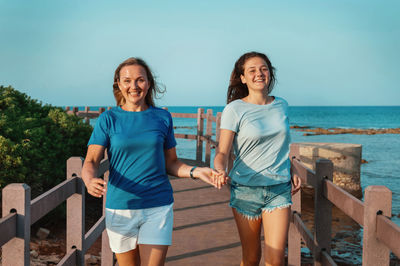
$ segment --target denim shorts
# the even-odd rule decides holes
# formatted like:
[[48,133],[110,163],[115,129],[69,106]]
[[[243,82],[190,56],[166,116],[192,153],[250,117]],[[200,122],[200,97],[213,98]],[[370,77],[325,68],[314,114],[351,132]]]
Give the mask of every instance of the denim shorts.
[[265,186],[248,186],[239,184],[231,180],[231,190],[230,207],[235,208],[237,212],[249,219],[257,219],[261,217],[263,211],[271,212],[278,208],[280,209],[288,207],[292,204],[291,195],[291,181],[275,185]]
[[161,245],[171,245],[172,240],[173,218],[173,202],[169,205],[143,209],[126,209],[121,210],[115,209],[110,209],[106,208],[105,215],[106,228],[109,240],[111,250],[116,253],[121,253],[136,249],[138,244]]

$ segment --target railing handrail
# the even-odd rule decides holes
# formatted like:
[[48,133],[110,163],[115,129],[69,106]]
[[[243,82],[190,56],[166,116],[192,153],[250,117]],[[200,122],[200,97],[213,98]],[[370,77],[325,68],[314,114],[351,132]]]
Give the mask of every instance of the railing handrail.
[[[365,216],[365,203],[358,199],[335,184],[331,180],[323,179],[322,184],[323,187],[322,192],[323,197],[325,198],[351,218],[361,226],[364,226]],[[376,222],[375,234],[375,238],[379,240],[397,256],[400,257],[400,248],[399,244],[400,234],[400,227],[394,223],[387,217],[378,213],[375,216]],[[292,174],[300,177],[305,184],[315,187],[317,178],[317,174],[300,161],[298,157],[291,158]],[[305,242],[305,243],[312,253],[318,245],[315,240],[310,231],[301,220],[300,214],[295,211],[292,214],[291,224],[292,222]],[[325,250],[323,255],[325,262],[334,260],[326,256],[329,255]],[[379,186],[368,186],[372,189]]]
[[[301,219],[301,207],[299,210],[299,193],[293,196],[293,202],[290,228],[295,227],[289,231],[300,235],[316,259],[315,264],[323,264],[336,265],[330,254],[330,246],[330,225],[328,230],[321,229],[321,225],[327,226],[327,222],[331,222],[331,205],[334,205],[364,228],[363,262],[369,265],[373,265],[374,258],[364,261],[365,253],[375,253],[364,251],[373,249],[369,246],[370,242],[379,241],[371,245],[382,245],[393,252],[396,256],[400,257],[400,247],[398,243],[400,236],[400,227],[395,224],[387,217],[391,207],[391,191],[381,186],[371,186],[366,189],[364,203],[332,182],[333,167],[331,162],[326,160],[317,162],[316,172],[310,169],[302,163],[299,156],[292,156],[291,161],[292,174],[300,177],[304,183],[314,187],[316,204],[315,216],[320,220],[315,220],[315,227],[313,235]],[[11,184],[2,191],[9,189],[8,193],[3,193],[3,217],[0,221],[0,246],[6,246],[10,250],[10,239],[19,239],[11,244],[18,245],[18,250],[25,252],[17,259],[15,265],[29,265],[29,254],[30,226],[67,199],[67,230],[72,223],[79,229],[67,232],[67,250],[59,265],[80,265],[83,261],[83,255],[101,234],[103,236],[102,253],[102,261],[109,265],[113,260],[106,239],[105,229],[104,206],[105,196],[103,200],[103,215],[87,233],[84,232],[84,194],[84,184],[80,178],[81,174],[83,158],[79,157],[72,157],[67,162],[67,180],[61,183],[34,199],[30,201],[30,188],[24,184]],[[213,116],[211,108],[204,114],[204,109],[199,108],[197,113],[171,113],[173,117],[186,118],[197,118],[197,135],[175,133],[175,137],[193,140],[197,141],[196,159],[202,158],[203,141],[206,145],[205,163],[210,165],[210,150],[218,146],[219,128],[221,113]],[[84,111],[78,111],[75,106],[71,112],[85,117],[87,122],[92,115],[99,114],[105,111],[105,108],[101,108],[97,111],[92,111],[87,106]],[[101,161],[98,172],[99,176],[104,175],[104,180],[108,179],[109,160],[106,158]],[[387,207],[371,204],[377,196],[385,198]],[[212,140],[212,123],[216,123],[216,140]],[[299,147],[292,144],[291,153],[299,155]],[[293,245],[293,239],[297,242],[296,237],[290,236],[289,245]],[[74,208],[81,208],[79,212],[74,214]],[[378,251],[383,253],[382,257],[388,256],[386,251]],[[300,242],[295,245],[300,253]],[[207,125],[204,131],[204,119]],[[104,252],[104,247],[108,247],[108,251]],[[295,255],[297,261],[300,255]],[[12,210],[17,212],[5,213]],[[8,255],[7,262],[11,261]],[[288,259],[293,262],[293,257]],[[7,252],[3,252],[4,257]]]

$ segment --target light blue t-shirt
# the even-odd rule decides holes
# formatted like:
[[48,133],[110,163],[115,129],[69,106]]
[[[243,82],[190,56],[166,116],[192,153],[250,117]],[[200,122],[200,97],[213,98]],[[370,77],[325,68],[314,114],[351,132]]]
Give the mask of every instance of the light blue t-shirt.
[[274,101],[266,105],[260,105],[248,103],[240,99],[231,102],[224,108],[221,119],[221,129],[227,129],[236,132],[233,143],[234,153],[236,157],[229,175],[236,183],[249,186],[265,186],[283,183],[290,181],[290,162],[289,157],[290,131],[288,119],[288,104],[283,98],[275,97]]
[[108,156],[110,164],[110,170],[109,181],[107,185],[106,203],[106,207],[112,209],[139,209],[155,207],[167,205],[173,202],[172,188],[166,172],[164,150],[172,148],[176,146],[171,115],[168,111],[151,106],[144,111],[138,112],[131,112],[123,110],[121,107],[116,107],[101,114],[98,119],[95,126],[90,139],[88,145],[94,144],[101,145],[107,148]]

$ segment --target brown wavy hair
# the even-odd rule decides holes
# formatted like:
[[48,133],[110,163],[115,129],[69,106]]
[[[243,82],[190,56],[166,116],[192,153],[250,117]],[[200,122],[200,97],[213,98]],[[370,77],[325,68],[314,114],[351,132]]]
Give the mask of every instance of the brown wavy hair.
[[154,102],[154,98],[159,98],[165,92],[165,88],[161,88],[157,83],[149,67],[143,59],[139,58],[132,57],[127,59],[120,64],[115,71],[114,78],[113,88],[113,92],[116,102],[118,106],[125,104],[125,99],[122,94],[119,88],[118,83],[120,79],[120,72],[123,67],[131,65],[137,65],[141,66],[145,69],[149,83],[149,89],[145,98],[145,103],[149,106],[155,106]]
[[241,77],[244,73],[244,65],[248,59],[255,57],[259,57],[263,59],[266,63],[269,71],[269,75],[268,94],[270,94],[275,84],[276,80],[274,72],[275,72],[275,68],[272,65],[269,59],[264,53],[254,52],[249,52],[242,55],[235,63],[234,68],[231,74],[230,81],[227,94],[227,104],[235,100],[245,98],[249,93],[247,85],[242,83]]

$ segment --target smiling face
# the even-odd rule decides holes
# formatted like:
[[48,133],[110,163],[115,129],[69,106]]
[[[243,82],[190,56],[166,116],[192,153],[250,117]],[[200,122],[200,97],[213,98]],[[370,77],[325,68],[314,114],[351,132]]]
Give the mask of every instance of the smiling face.
[[121,68],[119,75],[118,86],[125,100],[125,106],[131,108],[143,107],[147,107],[145,100],[147,94],[150,86],[145,68],[139,65],[128,65]]
[[265,60],[260,57],[252,57],[247,60],[243,66],[243,74],[240,76],[242,83],[247,85],[249,91],[264,91],[268,92],[268,88],[270,77],[268,66]]

